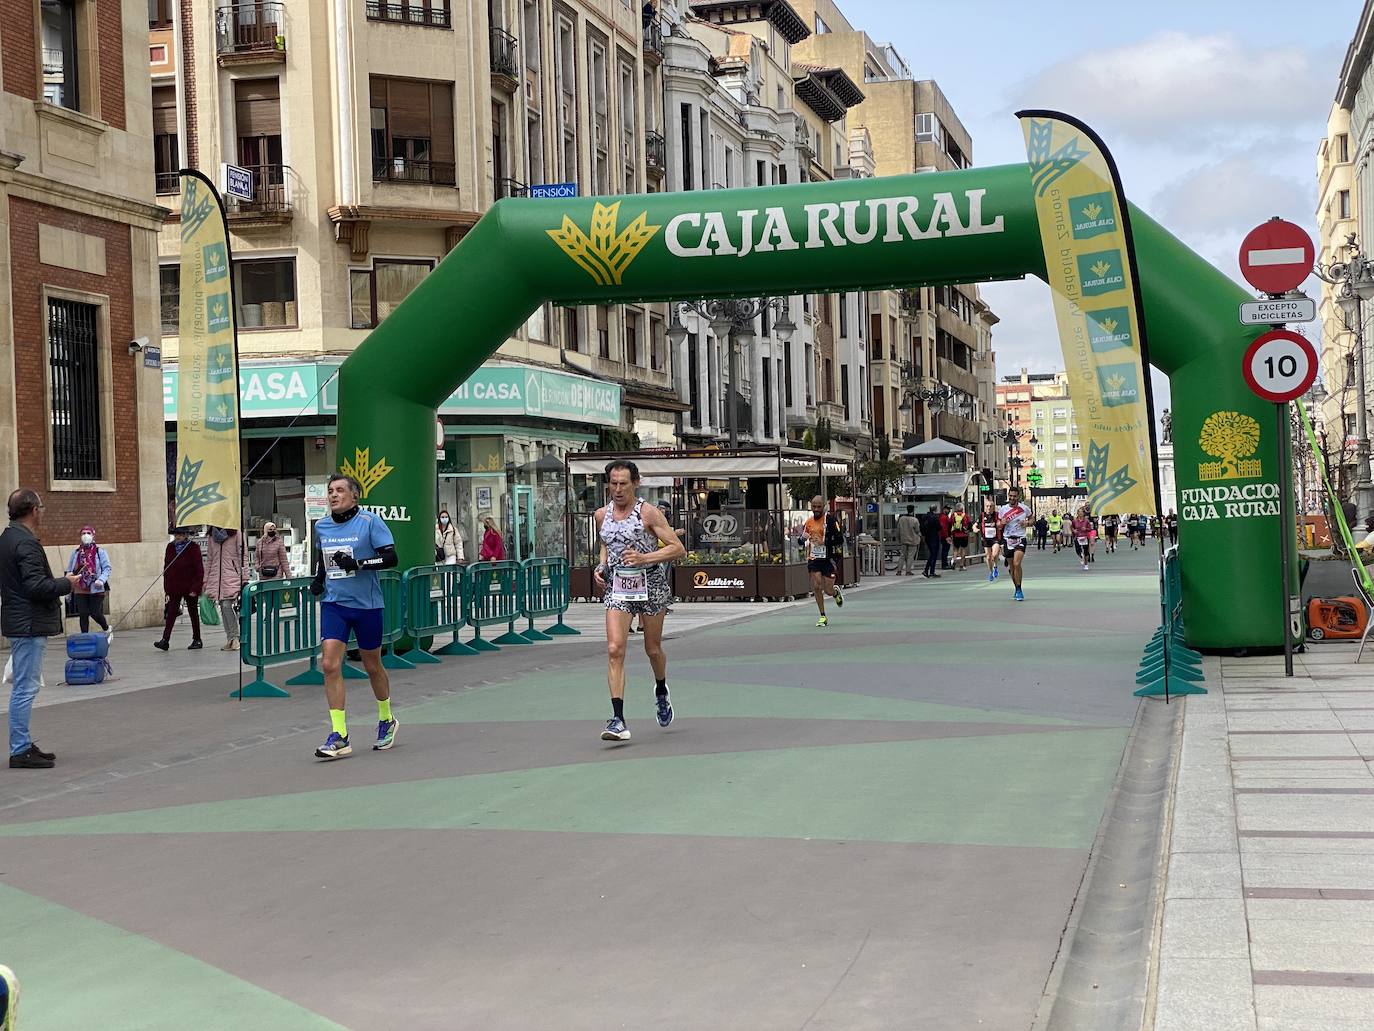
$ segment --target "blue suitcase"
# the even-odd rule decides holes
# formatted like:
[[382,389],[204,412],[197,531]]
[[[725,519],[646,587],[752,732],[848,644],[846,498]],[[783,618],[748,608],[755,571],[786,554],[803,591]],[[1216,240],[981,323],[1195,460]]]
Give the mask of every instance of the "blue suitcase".
[[103,657],[94,659],[68,659],[65,668],[65,679],[67,684],[78,686],[100,684],[111,671],[109,664]]
[[80,633],[67,636],[67,654],[69,659],[83,660],[96,659],[103,659],[108,656],[109,646],[108,636],[104,633]]

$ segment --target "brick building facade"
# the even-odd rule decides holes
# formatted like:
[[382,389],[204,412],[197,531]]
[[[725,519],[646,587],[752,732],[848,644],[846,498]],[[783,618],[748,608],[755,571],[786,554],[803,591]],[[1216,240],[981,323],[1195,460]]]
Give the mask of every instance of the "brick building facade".
[[[166,476],[160,370],[145,363],[145,355],[160,344],[157,304],[157,233],[166,212],[155,204],[146,12],[138,5],[65,0],[39,5],[29,0],[0,0],[0,486],[6,494],[17,486],[35,487],[46,499],[44,540],[55,566],[66,560],[83,524],[92,523],[114,566],[112,605],[117,618],[159,573],[167,529]],[[155,589],[130,621],[134,625],[155,621],[162,596]]]

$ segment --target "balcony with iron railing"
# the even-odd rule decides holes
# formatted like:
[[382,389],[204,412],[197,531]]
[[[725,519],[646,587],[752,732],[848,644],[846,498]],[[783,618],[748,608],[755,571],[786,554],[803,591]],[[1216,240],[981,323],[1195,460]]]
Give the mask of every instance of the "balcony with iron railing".
[[514,36],[502,29],[494,27],[490,29],[490,68],[493,86],[503,89],[507,92],[513,92],[518,88],[520,72],[517,52],[518,42]]
[[649,174],[657,178],[662,178],[666,172],[666,142],[663,134],[653,131],[648,131],[645,136],[646,152],[646,161]]
[[494,186],[495,199],[499,199],[529,196],[529,188],[527,184],[510,177],[496,179]]
[[155,193],[159,196],[167,196],[180,195],[180,173],[176,171],[156,171],[155,176]]
[[417,25],[440,28],[452,28],[452,21],[448,3],[441,0],[373,0],[366,0],[366,16],[368,20]]
[[236,2],[221,4],[216,10],[216,49],[219,64],[224,65],[266,60],[284,62],[286,47],[285,22],[285,4],[276,0],[236,0]]
[[445,162],[396,156],[374,156],[372,174],[374,182],[409,184],[422,184],[451,187],[455,185],[455,163],[451,161]]
[[290,221],[292,216],[291,180],[294,174],[290,166],[280,164],[244,165],[252,174],[253,196],[248,200],[228,196],[224,198],[228,216],[235,224],[235,231],[241,231],[246,225],[279,225]]
[[662,61],[664,54],[664,42],[661,22],[656,18],[643,26],[642,45],[643,55],[647,64],[656,64]]

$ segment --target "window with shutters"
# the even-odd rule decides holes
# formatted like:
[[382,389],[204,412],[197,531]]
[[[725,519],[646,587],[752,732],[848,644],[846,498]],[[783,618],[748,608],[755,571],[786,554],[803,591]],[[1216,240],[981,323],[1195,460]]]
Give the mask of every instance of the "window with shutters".
[[523,93],[526,116],[526,182],[532,184],[546,183],[542,111],[544,103],[542,69],[542,22],[538,0],[523,0],[523,33],[521,51],[523,63]]
[[455,186],[453,83],[372,76],[370,80],[371,131],[373,180],[377,182],[417,183],[444,186]]
[[642,315],[637,312],[627,311],[625,313],[625,359],[628,365],[637,366],[642,365],[640,348]]
[[239,80],[234,81],[235,123],[238,163],[253,172],[254,202],[260,206],[271,206],[275,209],[284,206],[284,181],[279,77]]
[[160,195],[179,194],[179,170],[181,166],[177,122],[176,85],[157,85],[152,88],[152,106],[156,193]]
[[388,316],[435,266],[432,259],[375,259],[371,268],[350,270],[351,327],[357,329],[373,328]]
[[160,309],[161,332],[165,336],[179,336],[179,322],[180,300],[179,292],[180,270],[180,263],[168,263],[159,265]]
[[602,304],[594,307],[599,358],[607,359],[611,357],[609,326],[610,312],[610,307]]
[[555,82],[556,123],[559,141],[557,173],[560,181],[576,181],[578,177],[577,124],[577,99],[576,36],[572,17],[559,10],[557,20],[554,76]]
[[107,451],[110,429],[106,422],[106,374],[109,358],[101,304],[84,301],[50,290],[45,298],[46,312],[47,378],[51,431],[51,478],[54,482],[67,481],[101,482],[111,480],[113,471]]
[[612,193],[610,163],[609,84],[609,65],[606,40],[599,34],[588,29],[587,47],[590,68],[591,116],[594,154],[593,165],[593,190],[598,195]]
[[663,321],[655,315],[650,317],[650,366],[652,371],[660,372],[665,370],[665,358],[666,346],[665,327]]
[[621,50],[619,63],[620,75],[620,145],[623,177],[621,188],[623,192],[635,192],[640,188],[638,172],[638,120],[636,87],[638,81],[632,60]]
[[173,24],[174,6],[174,0],[148,0],[148,17],[150,30],[171,28]]

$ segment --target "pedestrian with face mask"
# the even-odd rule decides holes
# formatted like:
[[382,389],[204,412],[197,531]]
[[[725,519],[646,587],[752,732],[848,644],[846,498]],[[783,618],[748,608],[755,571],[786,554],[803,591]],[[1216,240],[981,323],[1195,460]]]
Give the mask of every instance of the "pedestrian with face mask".
[[255,549],[254,564],[260,580],[286,579],[292,574],[288,553],[283,539],[278,532],[275,523],[266,522]]
[[191,540],[190,529],[183,527],[173,529],[174,540],[167,545],[164,555],[164,589],[166,598],[164,633],[161,639],[154,642],[154,647],[165,652],[169,650],[170,635],[180,613],[182,602],[186,603],[191,624],[193,639],[187,650],[197,650],[202,648],[200,616],[198,607],[200,595],[203,589],[205,572],[202,552],[197,544]]
[[465,565],[466,561],[463,541],[452,521],[448,510],[442,510],[439,514],[435,532],[435,554],[436,564],[445,565]]
[[237,530],[211,526],[207,548],[205,594],[219,606],[221,621],[227,640],[221,650],[231,651],[239,648],[239,599],[243,587],[245,559],[243,537]]
[[77,574],[79,578],[73,589],[73,598],[81,633],[87,633],[92,620],[106,633],[110,628],[104,614],[105,599],[112,568],[106,551],[96,544],[94,527],[87,525],[81,529],[80,544],[74,551],[67,565],[67,572]]

